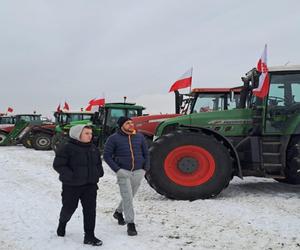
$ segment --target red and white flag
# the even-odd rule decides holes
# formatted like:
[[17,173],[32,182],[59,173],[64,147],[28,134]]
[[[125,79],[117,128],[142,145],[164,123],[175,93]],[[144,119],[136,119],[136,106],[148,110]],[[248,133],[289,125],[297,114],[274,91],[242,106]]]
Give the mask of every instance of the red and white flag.
[[89,101],[89,104],[94,105],[103,106],[105,103],[105,99],[103,98],[99,99],[93,99]]
[[267,63],[267,46],[266,44],[263,52],[262,55],[257,64],[257,69],[261,74],[259,78],[259,84],[257,88],[253,90],[253,94],[258,97],[260,98],[264,98],[268,94],[269,88],[270,83],[269,78]]
[[12,113],[13,112],[13,108],[9,107],[8,107],[7,111],[8,113]]
[[59,104],[56,110],[57,112],[61,112],[62,110],[61,109],[61,105]]
[[105,104],[105,99],[103,98],[99,99],[93,99],[89,101],[89,105],[84,109],[87,111],[92,111],[93,107],[97,107],[106,105]]
[[69,111],[70,107],[69,109],[69,104],[65,101],[63,109]]
[[176,90],[184,88],[191,87],[192,81],[192,74],[193,68],[191,68],[180,77],[171,87],[169,91],[170,92],[176,91]]

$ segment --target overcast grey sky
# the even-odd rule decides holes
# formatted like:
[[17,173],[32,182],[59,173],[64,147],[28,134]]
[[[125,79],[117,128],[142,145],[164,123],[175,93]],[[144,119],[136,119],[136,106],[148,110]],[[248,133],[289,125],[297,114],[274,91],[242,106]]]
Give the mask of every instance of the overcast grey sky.
[[73,110],[84,107],[91,98],[104,96],[108,102],[122,101],[123,96],[127,96],[129,101],[135,101],[146,106],[148,112],[172,112],[174,108],[173,93],[168,94],[169,86],[181,75],[193,65],[193,87],[205,87],[234,86],[239,85],[241,75],[254,66],[262,52],[265,43],[268,44],[269,65],[300,64],[300,0],[272,1],[254,0],[250,1],[230,0],[226,1],[209,0],[205,1],[197,0],[136,0],[132,1],[94,0],[1,0],[0,8],[0,112],[6,111],[8,106],[13,106],[15,113],[36,111],[49,115],[57,106],[59,102],[67,101]]

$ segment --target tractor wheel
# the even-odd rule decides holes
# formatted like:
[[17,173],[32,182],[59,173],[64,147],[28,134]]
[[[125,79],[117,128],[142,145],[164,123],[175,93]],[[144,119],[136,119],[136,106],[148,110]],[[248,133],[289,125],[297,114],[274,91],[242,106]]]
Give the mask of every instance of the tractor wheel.
[[52,136],[48,134],[42,133],[38,133],[33,137],[32,141],[32,145],[34,149],[39,150],[51,150],[51,142]]
[[300,138],[298,137],[299,138],[294,138],[288,148],[287,155],[287,165],[285,171],[285,175],[286,177],[282,182],[295,185],[300,184]]
[[27,148],[32,148],[32,141],[30,137],[26,136],[21,140],[22,145]]
[[0,145],[3,145],[3,143],[7,137],[7,134],[3,132],[0,132]]
[[232,177],[233,165],[232,159],[228,150],[222,143],[216,140],[213,136],[209,136],[201,133],[185,131],[175,131],[163,136],[154,142],[150,150],[151,168],[147,174],[146,178],[151,187],[161,194],[171,199],[188,200],[204,199],[213,197],[219,194],[229,183]]
[[51,147],[56,153],[58,149],[67,142],[67,137],[61,134],[55,134],[52,138],[51,145]]

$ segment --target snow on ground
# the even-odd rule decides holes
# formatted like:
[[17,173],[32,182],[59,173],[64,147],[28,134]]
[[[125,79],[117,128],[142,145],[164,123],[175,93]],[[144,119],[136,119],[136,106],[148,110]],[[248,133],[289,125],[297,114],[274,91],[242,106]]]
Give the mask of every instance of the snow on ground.
[[[149,249],[251,249],[300,249],[300,186],[290,186],[268,179],[250,177],[243,181],[236,178],[230,183],[229,187],[216,198],[208,200],[199,200],[194,202],[169,200],[161,196],[151,189],[145,180],[135,199],[136,219],[138,237],[128,237],[126,233],[126,227],[117,225],[116,221],[112,218],[112,214],[120,198],[115,178],[111,170],[105,165],[105,175],[100,181],[97,202],[97,212],[96,235],[105,242],[101,249],[136,249],[140,250]],[[67,232],[64,238],[56,237],[56,230],[61,203],[61,187],[57,173],[52,169],[53,151],[41,152],[17,146],[13,147],[0,147],[0,249],[87,249],[93,247],[83,245],[83,232],[81,204],[67,226]]]

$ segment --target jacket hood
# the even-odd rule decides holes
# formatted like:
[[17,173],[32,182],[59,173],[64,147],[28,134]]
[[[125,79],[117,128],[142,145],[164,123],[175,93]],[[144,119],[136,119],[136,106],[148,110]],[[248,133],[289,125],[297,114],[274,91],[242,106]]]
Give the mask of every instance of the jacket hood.
[[69,132],[69,136],[74,139],[78,141],[80,141],[80,136],[82,132],[83,128],[87,125],[74,125],[76,126],[72,126]]

